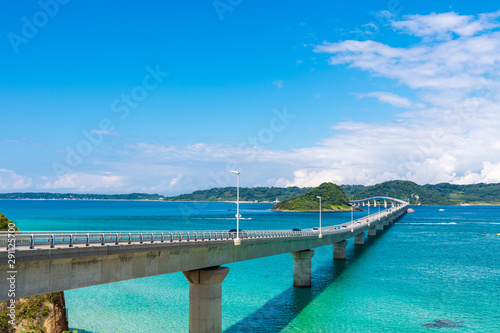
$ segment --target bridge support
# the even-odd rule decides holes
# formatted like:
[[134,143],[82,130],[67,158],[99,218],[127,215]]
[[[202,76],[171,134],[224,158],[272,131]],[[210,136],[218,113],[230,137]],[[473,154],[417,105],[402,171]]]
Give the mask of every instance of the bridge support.
[[374,226],[368,229],[368,235],[369,237],[373,237],[376,236],[376,226]]
[[386,218],[385,220],[384,218],[383,224],[384,226],[388,226],[390,221],[388,221],[390,220]]
[[189,282],[189,332],[222,332],[222,283],[229,271],[229,267],[223,267],[217,266],[208,268],[186,271],[183,273]]
[[346,246],[348,243],[348,241],[342,240],[344,241],[337,242],[333,244],[334,250],[334,254],[333,256],[335,260],[345,260],[346,258]]
[[383,223],[379,223],[378,225],[377,223],[376,230],[384,230],[384,226]]
[[366,234],[367,233],[361,232],[363,233],[357,234],[354,238],[354,244],[358,246],[364,245],[364,238]]
[[293,287],[311,287],[311,259],[316,251],[312,250],[304,250],[306,251],[291,252],[293,259]]

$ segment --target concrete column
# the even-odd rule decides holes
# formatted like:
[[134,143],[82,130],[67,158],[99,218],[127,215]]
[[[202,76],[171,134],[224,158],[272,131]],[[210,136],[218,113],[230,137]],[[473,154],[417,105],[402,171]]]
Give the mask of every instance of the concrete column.
[[304,250],[306,251],[291,252],[293,259],[293,287],[311,287],[311,259],[316,251],[312,250]]
[[366,233],[363,232],[359,234],[354,237],[354,244],[360,246],[360,245],[364,245],[364,238],[366,234]]
[[390,225],[389,224],[389,220],[387,219],[386,219],[383,221],[383,225],[386,226]]
[[368,235],[369,237],[373,237],[376,236],[376,226],[374,226],[368,229]]
[[383,223],[379,223],[378,225],[377,223],[376,230],[384,230],[384,226]]
[[217,266],[208,268],[182,272],[189,282],[189,332],[195,333],[222,332],[222,307],[221,303],[222,299],[222,282],[229,272],[229,268]]
[[337,260],[345,260],[346,258],[346,253],[345,249],[348,242],[344,240],[344,241],[337,242],[333,244],[334,250],[334,259]]

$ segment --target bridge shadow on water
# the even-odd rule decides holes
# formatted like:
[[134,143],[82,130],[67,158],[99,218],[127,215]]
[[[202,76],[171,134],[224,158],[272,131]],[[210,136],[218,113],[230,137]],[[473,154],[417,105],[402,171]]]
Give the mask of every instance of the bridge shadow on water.
[[330,255],[331,261],[322,267],[312,273],[311,288],[296,288],[292,286],[270,300],[255,312],[230,327],[223,332],[228,333],[251,332],[263,331],[265,326],[265,331],[277,332],[284,329],[304,309],[317,297],[326,289],[354,262],[363,256],[367,249],[385,233],[387,229],[382,231],[377,231],[377,237],[374,238],[370,237],[365,238],[365,242],[364,246],[354,246],[347,249],[347,260],[333,260],[333,248],[329,245],[327,250],[323,250],[317,249],[316,254],[321,251],[320,255],[324,255],[325,251],[330,251]]

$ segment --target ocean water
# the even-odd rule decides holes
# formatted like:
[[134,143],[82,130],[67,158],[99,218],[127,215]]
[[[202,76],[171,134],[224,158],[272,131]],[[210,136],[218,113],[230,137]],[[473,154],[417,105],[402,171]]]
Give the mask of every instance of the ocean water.
[[[287,254],[225,265],[231,269],[223,284],[223,329],[227,332],[500,332],[500,235],[500,207],[479,206],[457,207],[418,206],[415,213],[407,214],[375,237],[366,237],[364,247],[354,247],[351,239],[347,248],[347,261],[334,261],[332,246],[317,248],[313,260],[312,287],[304,289],[292,288],[292,257]],[[228,203],[175,203],[119,201],[0,201],[0,210],[23,230],[225,230],[236,228],[235,205]],[[188,332],[188,282],[181,273],[177,273],[73,290],[65,291],[70,328],[86,332]],[[318,225],[318,213],[290,213],[269,211],[270,204],[241,204],[241,229],[289,229],[295,227],[306,228]],[[350,221],[350,213],[322,214],[323,226]],[[437,320],[447,320],[460,323],[460,327],[429,328],[423,325]],[[367,212],[357,212],[354,218],[362,216]]]

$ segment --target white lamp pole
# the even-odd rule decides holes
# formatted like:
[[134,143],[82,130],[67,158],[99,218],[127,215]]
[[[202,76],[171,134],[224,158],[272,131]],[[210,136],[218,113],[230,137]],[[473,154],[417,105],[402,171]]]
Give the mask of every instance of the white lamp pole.
[[237,175],[237,213],[236,215],[237,221],[236,236],[235,243],[240,243],[239,232],[239,221],[240,217],[239,210],[239,178],[240,172],[238,171],[232,171],[230,172]]
[[320,196],[316,196],[319,200],[319,238],[322,238],[322,232],[321,215],[321,198]]
[[351,203],[351,223],[353,223],[353,206]]

